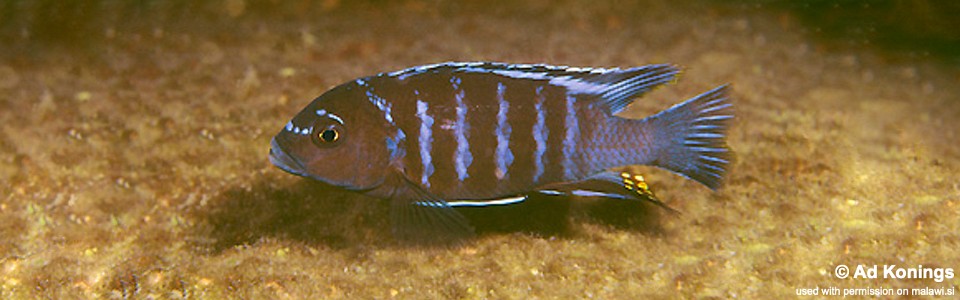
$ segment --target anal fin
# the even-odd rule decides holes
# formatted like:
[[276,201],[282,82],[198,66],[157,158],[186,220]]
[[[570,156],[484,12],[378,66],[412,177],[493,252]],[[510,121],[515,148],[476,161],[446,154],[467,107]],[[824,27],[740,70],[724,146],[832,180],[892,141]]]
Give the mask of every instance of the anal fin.
[[679,213],[660,200],[649,187],[642,175],[637,175],[626,172],[618,172],[607,171],[591,176],[584,180],[576,182],[570,183],[551,185],[546,186],[537,191],[546,195],[570,195],[586,197],[599,197],[626,200],[647,201],[673,213]]
[[499,206],[503,206],[517,204],[521,203],[525,201],[527,197],[524,195],[518,195],[520,196],[504,197],[505,198],[490,199],[472,200],[474,199],[464,200],[458,200],[448,201],[447,205],[451,207],[478,207]]

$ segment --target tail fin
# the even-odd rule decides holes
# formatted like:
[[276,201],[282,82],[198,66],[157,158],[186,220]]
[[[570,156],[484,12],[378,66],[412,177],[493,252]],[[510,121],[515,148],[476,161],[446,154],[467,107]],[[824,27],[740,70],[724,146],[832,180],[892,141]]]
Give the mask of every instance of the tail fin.
[[714,190],[720,187],[732,156],[731,152],[726,143],[726,132],[733,115],[732,105],[727,97],[728,86],[723,85],[661,112],[647,119],[655,134],[655,160],[651,163],[697,181]]

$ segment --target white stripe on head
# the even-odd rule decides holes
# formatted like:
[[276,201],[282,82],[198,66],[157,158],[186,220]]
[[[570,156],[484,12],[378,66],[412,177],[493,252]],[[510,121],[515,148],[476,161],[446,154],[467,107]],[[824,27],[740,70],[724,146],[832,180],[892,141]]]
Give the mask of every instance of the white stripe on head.
[[393,119],[391,112],[391,104],[385,99],[381,97],[375,93],[373,87],[368,83],[362,79],[357,79],[356,81],[358,85],[365,88],[365,93],[369,101],[376,106],[379,110],[383,112],[384,118],[388,123],[392,125],[396,125]]
[[328,113],[327,116],[328,117],[336,121],[342,125],[344,124],[344,122],[342,118],[337,115],[330,113]]
[[300,135],[309,135],[312,130],[312,127],[304,127],[302,128],[295,125],[292,121],[288,121],[284,128],[285,131]]
[[320,116],[321,117],[326,117],[332,119],[342,125],[344,125],[344,122],[342,118],[335,114],[327,112],[326,110],[322,109],[316,111],[316,115]]

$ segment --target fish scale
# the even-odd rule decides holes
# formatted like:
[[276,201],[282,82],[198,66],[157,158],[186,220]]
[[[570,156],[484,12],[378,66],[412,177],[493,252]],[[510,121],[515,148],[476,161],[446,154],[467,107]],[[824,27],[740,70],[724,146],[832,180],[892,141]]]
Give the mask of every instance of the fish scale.
[[467,221],[451,207],[519,204],[528,194],[597,196],[619,199],[647,199],[661,205],[651,193],[638,193],[642,188],[626,179],[638,177],[609,171],[613,167],[636,164],[659,166],[702,183],[711,188],[718,188],[731,158],[724,136],[733,112],[724,85],[652,116],[637,121],[614,116],[640,95],[673,79],[679,70],[669,65],[652,65],[634,68],[587,68],[478,62],[462,63],[452,62],[417,67],[361,78],[336,87],[317,98],[289,122],[271,143],[270,161],[285,171],[390,200],[396,233],[401,239],[428,240],[469,237],[471,230]]
[[[542,182],[577,179],[572,174],[579,174],[581,161],[576,154],[580,141],[576,140],[581,129],[576,116],[577,104],[569,101],[562,87],[551,86],[545,81],[524,80],[478,73],[456,74],[453,69],[434,73],[425,73],[420,76],[404,76],[402,80],[389,76],[365,78],[364,81],[386,94],[411,96],[399,96],[387,99],[394,112],[393,119],[411,142],[405,143],[407,156],[402,162],[408,178],[420,178],[423,185],[424,170],[433,169],[424,186],[429,186],[431,192],[444,199],[490,199],[507,194],[523,192],[540,183],[533,178],[535,166],[538,162],[548,167],[538,179]],[[537,111],[530,99],[535,98],[538,88],[545,99],[541,108],[547,112],[544,122],[555,129],[547,131],[545,152],[538,156],[535,143],[529,143],[533,138]],[[511,133],[508,137],[500,128],[500,97],[508,108],[503,118]],[[424,106],[427,114],[408,113],[405,108]],[[501,152],[511,152],[512,160],[508,166]],[[423,117],[429,117],[431,124],[427,131],[422,130],[424,123]],[[427,143],[419,143],[422,133],[430,132]],[[467,109],[462,115],[458,110],[461,106]],[[462,98],[458,103],[457,98],[462,92]],[[570,125],[579,128],[567,130]],[[501,162],[506,169],[499,170]],[[468,154],[470,160],[461,159]],[[498,176],[498,171],[504,171],[502,176]]]

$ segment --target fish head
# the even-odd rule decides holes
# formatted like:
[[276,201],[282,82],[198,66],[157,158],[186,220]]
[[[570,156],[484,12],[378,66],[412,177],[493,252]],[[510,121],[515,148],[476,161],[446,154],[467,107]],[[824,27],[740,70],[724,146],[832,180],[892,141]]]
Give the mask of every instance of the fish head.
[[284,171],[352,190],[367,190],[377,187],[385,179],[390,159],[390,154],[384,141],[388,131],[382,114],[364,97],[363,93],[346,86],[341,86],[322,94],[300,112],[272,139],[269,156],[271,163]]

